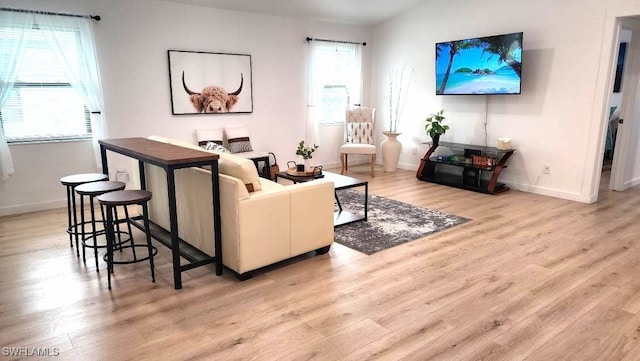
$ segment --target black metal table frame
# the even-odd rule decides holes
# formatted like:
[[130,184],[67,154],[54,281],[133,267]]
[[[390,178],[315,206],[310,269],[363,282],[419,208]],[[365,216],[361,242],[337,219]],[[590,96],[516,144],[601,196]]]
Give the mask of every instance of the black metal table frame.
[[[268,155],[266,156],[261,156],[246,158],[252,160],[258,172],[261,176],[262,177],[268,179],[270,178],[270,164],[269,157]],[[264,162],[264,168],[260,169],[260,162]]]
[[[334,187],[334,195],[339,211],[335,212],[337,216],[334,216],[334,227],[340,226],[358,221],[368,221],[368,181],[361,181],[358,183],[350,184],[350,185]],[[353,188],[365,186],[364,201],[364,216],[358,215],[352,212],[344,211],[344,213],[350,215],[346,220],[340,220],[340,216],[343,215],[343,209],[337,193],[338,190]],[[292,181],[294,184],[298,183],[307,182],[312,180],[315,178],[307,177],[299,177],[288,174],[285,172],[276,173],[276,183],[278,177]],[[316,179],[322,179],[321,177]]]
[[363,183],[346,186],[335,188],[334,193],[337,205],[338,205],[339,211],[338,213],[341,214],[343,211],[341,204],[338,197],[337,192],[339,190],[353,188],[363,186],[365,187],[364,204],[364,218],[355,219],[342,223],[337,224],[342,225],[350,223],[361,220],[366,222],[368,219],[368,182],[363,182]]
[[[141,189],[146,190],[146,180],[144,167],[144,163],[149,163],[164,169],[167,175],[167,182],[170,222],[171,245],[174,279],[174,289],[182,289],[181,271],[182,272],[208,264],[215,263],[216,273],[219,276],[223,274],[223,270],[221,246],[221,222],[219,201],[220,197],[218,175],[218,161],[195,161],[176,164],[164,164],[142,156],[126,152],[99,141],[101,154],[102,166],[104,174],[108,174],[108,166],[106,150],[110,150],[117,153],[133,158],[138,159]],[[214,239],[215,254],[213,257],[183,265],[180,262],[180,250],[178,232],[178,226],[175,187],[175,170],[184,168],[197,167],[202,166],[211,166],[211,180],[212,184]]]

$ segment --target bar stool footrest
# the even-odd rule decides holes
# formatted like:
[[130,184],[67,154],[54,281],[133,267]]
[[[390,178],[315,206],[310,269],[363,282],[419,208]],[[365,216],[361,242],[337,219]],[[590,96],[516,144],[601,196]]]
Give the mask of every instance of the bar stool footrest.
[[[82,222],[79,221],[75,224],[77,224],[78,231],[77,232],[73,229],[74,225],[66,229],[66,233],[72,235],[83,235],[82,231],[81,230],[82,224],[84,223],[86,228],[90,228],[91,224],[91,220],[86,220],[88,221]],[[90,233],[90,231],[86,230],[85,233],[86,234]]]
[[[126,243],[130,243],[132,239],[131,235],[125,231],[116,231],[113,233],[117,236],[118,234],[122,235],[126,235],[128,238],[120,240],[120,242],[114,243],[114,250],[118,250],[122,248],[120,246]],[[81,240],[83,246],[90,248],[107,248],[107,243],[98,245],[96,245],[95,239],[93,243],[88,243],[85,241],[91,240],[95,237],[92,235],[90,235]],[[96,236],[106,236],[106,230],[100,230],[96,232]],[[105,241],[106,243],[106,238]]]
[[[150,259],[149,255],[145,256],[145,257],[132,260],[122,261],[112,261],[112,264],[131,264],[138,263],[144,261],[146,261]],[[148,245],[144,244],[138,244],[131,246],[132,245],[125,246],[121,248],[116,248],[113,250],[122,250],[130,248],[141,248],[148,249]],[[157,255],[158,251],[156,247],[152,245],[152,256],[154,257]],[[107,264],[108,262],[108,254],[103,255],[103,259]]]

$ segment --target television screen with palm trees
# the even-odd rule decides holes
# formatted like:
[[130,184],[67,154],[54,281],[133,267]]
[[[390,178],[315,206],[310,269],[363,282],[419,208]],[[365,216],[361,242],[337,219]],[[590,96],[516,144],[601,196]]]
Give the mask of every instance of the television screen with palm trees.
[[516,33],[436,43],[436,95],[443,95],[454,94],[459,95],[517,94],[521,93],[522,40],[523,32]]

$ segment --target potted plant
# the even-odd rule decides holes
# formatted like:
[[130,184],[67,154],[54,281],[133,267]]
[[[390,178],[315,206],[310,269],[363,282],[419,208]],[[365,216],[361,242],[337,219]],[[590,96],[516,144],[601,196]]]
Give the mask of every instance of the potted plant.
[[443,115],[444,110],[443,109],[436,113],[432,114],[426,118],[425,131],[432,139],[433,143],[431,144],[434,146],[438,146],[440,136],[446,133],[446,131],[450,129],[449,125],[444,125],[443,122],[446,119]]
[[300,156],[304,159],[304,164],[296,166],[298,171],[304,171],[310,168],[310,159],[312,159],[312,154],[320,147],[316,145],[310,146],[306,146],[304,140],[299,142],[298,147],[296,151],[296,155]]

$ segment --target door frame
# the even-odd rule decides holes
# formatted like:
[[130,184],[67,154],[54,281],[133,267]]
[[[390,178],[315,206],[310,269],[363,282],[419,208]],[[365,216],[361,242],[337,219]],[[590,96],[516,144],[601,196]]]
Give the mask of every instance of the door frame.
[[[625,178],[631,157],[630,140],[631,135],[629,130],[638,120],[633,117],[637,106],[635,101],[638,95],[638,87],[640,80],[640,60],[640,21],[628,18],[620,18],[618,22],[617,29],[616,43],[619,44],[620,35],[623,30],[627,30],[632,32],[630,44],[625,55],[622,90],[623,94],[620,108],[620,119],[624,120],[623,124],[619,124],[615,143],[609,187],[610,190],[623,191],[633,186]],[[615,59],[618,58],[619,47],[615,47]]]

